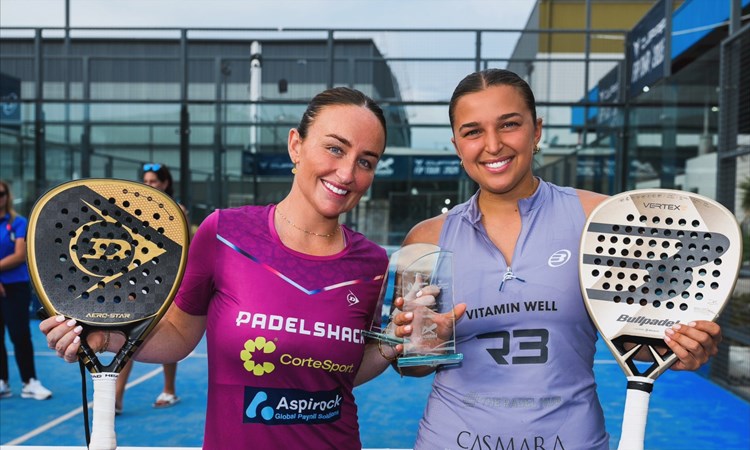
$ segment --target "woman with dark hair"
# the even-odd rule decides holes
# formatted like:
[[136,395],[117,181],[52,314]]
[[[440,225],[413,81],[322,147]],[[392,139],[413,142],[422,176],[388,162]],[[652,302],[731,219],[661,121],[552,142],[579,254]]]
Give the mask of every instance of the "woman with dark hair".
[[[135,357],[139,360],[165,363],[186,357],[206,332],[208,348],[208,401],[203,449],[253,448],[312,448],[361,449],[353,388],[381,373],[401,349],[366,342],[360,330],[370,328],[388,260],[384,249],[339,222],[340,215],[353,209],[372,184],[377,164],[386,148],[386,125],[382,111],[369,97],[351,88],[330,88],[311,100],[298,126],[288,132],[288,154],[294,166],[292,188],[277,205],[243,207],[214,211],[200,226],[191,244],[186,272],[173,305]],[[66,361],[75,362],[81,339],[76,329],[52,317],[39,326]],[[93,350],[117,349],[125,341],[121,335],[93,330],[86,339]]]
[[[461,364],[438,367],[429,399],[420,425],[415,449],[458,448],[506,448],[609,449],[602,410],[597,396],[593,368],[597,330],[588,315],[581,295],[577,259],[580,238],[588,214],[607,197],[593,192],[553,185],[532,174],[532,165],[542,134],[542,120],[536,116],[535,98],[528,84],[512,71],[491,69],[470,74],[457,85],[450,102],[449,115],[455,150],[467,174],[480,188],[470,200],[439,216],[417,224],[407,236],[404,243],[429,242],[454,253],[454,290],[466,304],[458,305],[456,311],[464,314],[456,324],[456,349],[465,356]],[[716,353],[721,336],[718,324],[699,321],[667,329],[663,342],[680,358],[671,368],[678,370],[695,370]],[[422,376],[435,371],[433,367],[403,368],[403,375]],[[398,325],[409,323],[401,314],[396,319]],[[542,303],[553,306],[543,309],[531,307]]]
[[27,219],[14,211],[10,184],[0,180],[0,398],[6,398],[12,395],[9,383],[8,356],[5,343],[5,328],[13,343],[15,356],[23,386],[21,392],[22,398],[31,398],[44,401],[52,396],[52,392],[47,389],[38,381],[35,370],[34,353],[29,322],[29,309],[31,301],[31,286],[26,261],[26,245]]
[[[143,183],[165,193],[171,197],[174,196],[173,178],[170,171],[166,165],[158,163],[148,163],[143,165]],[[164,382],[163,390],[157,397],[153,405],[154,408],[164,408],[173,406],[181,400],[176,394],[176,382],[177,362],[163,364]],[[124,395],[128,379],[133,367],[133,360],[131,359],[123,368],[118,377],[116,385],[116,394],[115,411],[117,415],[122,414]],[[179,204],[184,214],[187,216],[187,211],[183,205]]]

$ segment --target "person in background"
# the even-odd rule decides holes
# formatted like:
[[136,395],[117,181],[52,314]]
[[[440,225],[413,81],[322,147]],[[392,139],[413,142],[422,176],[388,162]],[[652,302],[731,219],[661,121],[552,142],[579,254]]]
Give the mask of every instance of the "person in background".
[[[165,193],[171,197],[174,197],[173,179],[170,171],[166,165],[158,163],[148,163],[143,165],[143,183]],[[164,383],[162,392],[157,396],[153,406],[155,408],[167,408],[175,405],[181,400],[176,394],[176,384],[177,362],[163,363]],[[115,411],[119,416],[123,411],[123,403],[127,382],[131,373],[134,361],[131,359],[121,371],[118,377],[116,385],[116,392]],[[187,218],[188,212],[183,204],[178,204]]]
[[[191,242],[185,275],[173,304],[135,356],[137,360],[160,363],[178,360],[191,352],[206,333],[208,362],[208,399],[203,446],[205,450],[238,448],[277,449],[361,449],[357,412],[352,388],[380,374],[401,350],[365,340],[361,331],[371,326],[388,261],[385,250],[339,222],[340,216],[352,210],[372,185],[377,164],[386,148],[386,122],[381,108],[362,92],[342,87],[325,90],[311,100],[298,126],[288,132],[288,152],[294,167],[291,191],[277,204],[216,210],[202,222]],[[78,328],[54,316],[39,324],[49,343],[68,362],[76,361],[81,339]],[[93,350],[115,349],[124,344],[123,335],[91,330],[86,339]]]
[[23,385],[20,397],[41,400],[49,399],[53,393],[43,386],[37,378],[34,360],[34,353],[29,322],[29,309],[31,302],[31,286],[26,261],[26,243],[27,219],[17,214],[13,208],[13,201],[9,182],[0,181],[0,399],[12,396],[9,380],[8,356],[5,341],[5,331],[6,327],[14,348],[15,358]]
[[[465,304],[457,304],[456,349],[465,356],[461,364],[438,367],[424,414],[420,422],[415,450],[432,450],[438,448],[554,448],[604,450],[609,448],[603,413],[597,394],[593,370],[597,331],[586,310],[580,289],[577,253],[586,216],[607,197],[588,191],[553,185],[532,174],[532,165],[542,134],[542,120],[537,118],[534,96],[528,84],[512,71],[490,69],[468,75],[457,85],[449,104],[449,118],[453,133],[452,143],[468,176],[479,185],[479,190],[466,202],[441,215],[419,223],[408,233],[404,243],[430,242],[454,253],[454,291]],[[667,328],[663,341],[680,359],[671,367],[676,370],[695,370],[716,354],[721,335],[719,326],[711,322],[701,321]],[[423,376],[436,371],[432,367],[403,368],[403,375]],[[411,322],[402,313],[395,317],[399,328]],[[543,303],[552,307],[540,309],[527,306]],[[554,258],[561,254],[568,254],[568,259]]]

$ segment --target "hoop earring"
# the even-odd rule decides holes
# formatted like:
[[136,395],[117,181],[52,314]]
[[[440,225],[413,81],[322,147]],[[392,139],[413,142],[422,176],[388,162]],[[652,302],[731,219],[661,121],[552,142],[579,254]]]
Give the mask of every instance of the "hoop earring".
[[462,159],[460,159],[459,161],[459,165],[462,169],[464,166],[464,164]]
[[296,175],[298,171],[297,168],[297,163],[295,162],[293,162],[293,168],[291,169],[291,173],[294,175]]

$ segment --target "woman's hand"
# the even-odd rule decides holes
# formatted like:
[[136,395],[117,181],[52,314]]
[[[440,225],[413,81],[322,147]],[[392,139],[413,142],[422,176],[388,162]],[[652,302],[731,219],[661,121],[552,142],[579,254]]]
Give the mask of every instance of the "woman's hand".
[[[393,302],[397,310],[392,319],[395,336],[402,338],[409,337],[409,347],[428,345],[433,348],[438,348],[443,343],[453,337],[454,323],[462,316],[466,309],[466,304],[462,303],[455,306],[452,310],[445,313],[436,313],[430,307],[434,305],[436,301],[435,297],[440,293],[439,287],[432,285],[428,285],[412,293],[407,294],[407,299],[400,297]],[[417,333],[413,335],[415,329]]]
[[677,324],[666,330],[665,342],[679,360],[670,367],[675,370],[688,370],[693,371],[697,369],[718,353],[718,346],[722,339],[721,329],[718,324],[708,321],[697,321],[686,324]]
[[[75,319],[68,319],[62,315],[58,315],[46,319],[40,322],[39,327],[42,332],[46,335],[48,347],[56,352],[58,356],[69,362],[74,362],[78,360],[78,352],[81,340],[82,326],[77,323]],[[103,347],[107,340],[104,331],[92,331],[87,334],[87,343],[90,348],[94,349],[98,352],[105,350]]]

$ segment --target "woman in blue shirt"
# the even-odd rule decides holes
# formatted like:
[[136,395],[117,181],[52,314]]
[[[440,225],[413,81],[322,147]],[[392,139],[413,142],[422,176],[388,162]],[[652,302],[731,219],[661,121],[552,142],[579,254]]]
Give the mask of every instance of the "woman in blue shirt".
[[13,395],[9,385],[8,357],[5,342],[5,326],[14,347],[15,357],[23,384],[21,392],[22,398],[32,398],[38,400],[46,400],[53,394],[41,384],[36,377],[33,348],[29,323],[29,308],[31,300],[31,291],[26,260],[26,241],[27,219],[19,215],[13,210],[11,193],[9,183],[0,180],[0,398],[6,398]]

